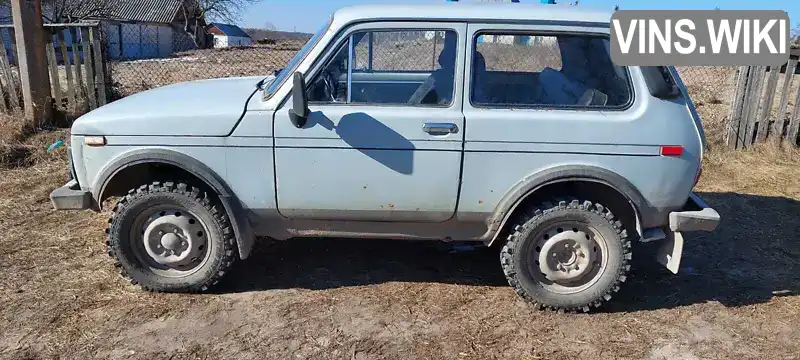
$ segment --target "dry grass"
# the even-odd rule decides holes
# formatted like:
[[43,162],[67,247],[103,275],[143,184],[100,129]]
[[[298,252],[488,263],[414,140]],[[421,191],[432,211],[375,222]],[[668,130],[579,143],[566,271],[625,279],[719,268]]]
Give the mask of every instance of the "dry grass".
[[800,169],[800,149],[779,147],[772,144],[765,144],[752,150],[740,151],[720,151],[707,153],[704,162],[704,172],[703,179],[698,186],[702,191],[727,191],[746,194],[757,194],[800,199]]
[[19,117],[9,116],[5,114],[0,114],[0,169],[9,169],[30,166],[38,162],[44,161],[50,157],[46,150],[49,145],[60,139],[66,141],[68,140],[63,132],[54,132],[48,131],[40,132],[41,129],[37,129],[22,122]]

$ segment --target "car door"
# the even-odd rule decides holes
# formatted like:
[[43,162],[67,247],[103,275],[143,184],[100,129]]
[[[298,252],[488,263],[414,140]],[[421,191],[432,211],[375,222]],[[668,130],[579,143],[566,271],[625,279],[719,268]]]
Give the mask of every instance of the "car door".
[[276,112],[274,118],[277,208],[283,216],[296,219],[328,219],[380,221],[443,222],[451,218],[456,210],[460,178],[464,122],[461,109],[463,72],[466,25],[457,23],[379,22],[351,26],[332,42],[309,69],[306,78],[310,114],[303,128],[296,128],[289,119],[291,95]]

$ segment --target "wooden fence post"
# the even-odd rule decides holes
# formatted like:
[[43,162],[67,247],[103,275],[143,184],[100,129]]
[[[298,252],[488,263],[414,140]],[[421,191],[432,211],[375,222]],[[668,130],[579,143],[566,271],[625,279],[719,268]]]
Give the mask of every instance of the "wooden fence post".
[[766,91],[759,117],[757,119],[759,125],[756,131],[756,142],[760,142],[766,140],[770,126],[771,113],[772,109],[778,81],[780,73],[780,66],[771,66],[769,70],[769,77],[766,86]]
[[767,66],[757,66],[752,78],[752,82],[749,82],[748,89],[749,93],[744,105],[743,112],[746,120],[744,133],[739,135],[742,142],[742,148],[749,147],[753,142],[756,129],[754,128],[757,121],[758,111],[760,107],[763,84],[765,79]]
[[41,0],[11,0],[15,32],[24,106],[24,114],[27,122],[37,125],[51,122],[52,118],[49,101],[50,97],[50,80],[47,71],[47,65],[45,47],[46,43],[42,17]]
[[727,145],[731,148],[736,149],[740,144],[739,137],[744,131],[741,126],[743,119],[743,105],[746,97],[748,80],[752,72],[751,67],[743,66],[739,68],[736,88],[728,121],[728,127],[725,137]]
[[89,32],[87,28],[78,28],[81,34],[86,76],[86,92],[90,110],[97,108],[96,94],[95,89],[95,82],[93,70],[94,63],[93,59]]
[[[3,40],[3,30],[0,28],[0,47],[3,49],[0,52],[0,69],[5,80],[6,91],[8,91],[10,104],[9,107],[13,112],[17,112],[21,104],[17,92],[17,86],[15,78],[12,72],[8,55],[5,50],[5,44]],[[13,36],[13,32],[9,31],[9,37]]]
[[58,30],[58,38],[60,47],[60,51],[65,68],[67,84],[67,103],[66,107],[67,111],[75,111],[76,107],[76,103],[75,88],[74,84],[72,67],[66,43],[66,37],[64,34],[64,30]]
[[798,88],[794,104],[794,108],[791,116],[788,131],[786,137],[786,142],[793,146],[797,145],[798,136],[800,136],[800,88]]
[[779,107],[775,123],[773,125],[773,129],[772,133],[776,134],[776,141],[780,141],[783,135],[784,127],[786,122],[785,119],[793,77],[798,63],[798,59],[791,59],[787,65],[784,77],[784,81],[782,86],[781,97],[779,101]]
[[[81,55],[80,43],[77,38],[80,34],[79,28],[68,28],[70,35],[72,45],[71,48],[72,49],[73,67],[75,71],[76,89],[76,95],[77,99],[76,106],[80,103],[83,107],[84,103],[82,98],[85,94],[83,87]],[[79,112],[83,109],[74,108]]]
[[98,106],[102,106],[106,104],[107,100],[105,74],[105,59],[104,61],[105,52],[100,40],[100,25],[98,25],[96,32],[94,28],[89,28],[89,32],[90,40],[94,49],[95,71],[96,79],[95,83],[98,89],[97,96],[98,94]]
[[57,109],[61,109],[63,101],[62,92],[60,82],[60,77],[58,67],[57,58],[55,52],[55,45],[53,39],[53,35],[49,34],[46,52],[53,89],[52,95]]

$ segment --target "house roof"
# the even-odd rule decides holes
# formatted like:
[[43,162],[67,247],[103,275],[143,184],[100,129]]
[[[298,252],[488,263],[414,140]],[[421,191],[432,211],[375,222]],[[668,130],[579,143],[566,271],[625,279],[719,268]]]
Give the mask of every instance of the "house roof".
[[250,36],[243,30],[239,27],[235,25],[218,23],[212,23],[208,26],[216,28],[225,35],[229,36],[250,38]]
[[116,20],[124,20],[144,22],[165,23],[172,23],[181,5],[185,0],[115,0],[110,2],[109,17]]

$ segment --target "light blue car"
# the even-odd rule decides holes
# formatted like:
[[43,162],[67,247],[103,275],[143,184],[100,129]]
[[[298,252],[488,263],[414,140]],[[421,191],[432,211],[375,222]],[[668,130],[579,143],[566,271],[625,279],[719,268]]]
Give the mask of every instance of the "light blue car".
[[170,85],[126,97],[82,116],[72,126],[69,182],[50,194],[55,209],[101,209],[106,198],[118,198],[107,228],[109,253],[129,280],[150,291],[204,291],[219,282],[237,260],[247,258],[257,236],[281,240],[297,237],[344,237],[474,241],[498,248],[500,267],[514,290],[537,307],[585,311],[606,301],[626,280],[633,254],[643,242],[663,242],[657,260],[676,273],[679,267],[686,231],[714,231],[720,215],[691,192],[700,175],[705,142],[701,121],[676,71],[670,67],[623,67],[612,64],[609,53],[609,14],[569,6],[445,3],[428,5],[371,5],[339,9],[276,76],[216,79]]

